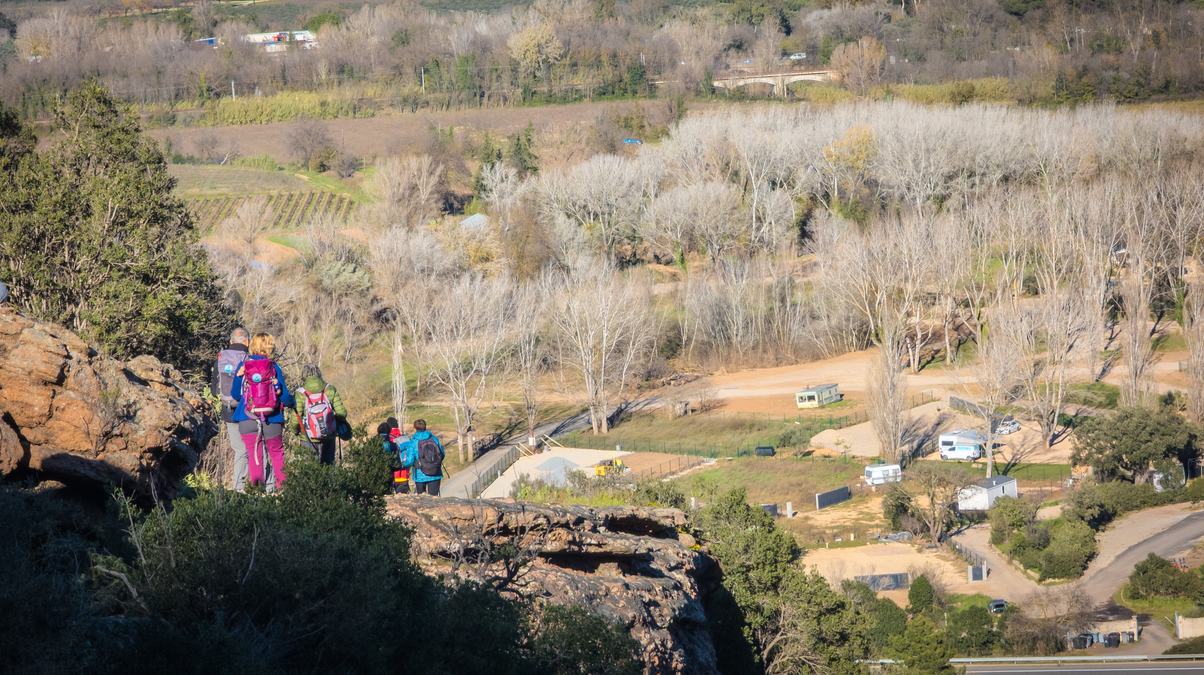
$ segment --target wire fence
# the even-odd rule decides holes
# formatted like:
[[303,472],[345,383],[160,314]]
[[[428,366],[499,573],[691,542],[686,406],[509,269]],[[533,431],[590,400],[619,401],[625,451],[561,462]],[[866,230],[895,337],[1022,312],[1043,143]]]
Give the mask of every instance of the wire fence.
[[687,455],[679,455],[671,459],[661,462],[653,466],[631,472],[631,478],[635,480],[652,480],[674,475],[703,464],[706,460],[700,457]]

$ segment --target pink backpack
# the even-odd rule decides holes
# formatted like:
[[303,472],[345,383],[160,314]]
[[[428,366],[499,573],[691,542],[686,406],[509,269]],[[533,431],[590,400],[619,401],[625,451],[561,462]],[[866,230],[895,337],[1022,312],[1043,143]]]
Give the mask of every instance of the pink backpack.
[[243,362],[243,402],[247,415],[253,418],[262,418],[273,414],[279,409],[279,395],[277,389],[276,371],[275,364],[269,359],[249,359]]

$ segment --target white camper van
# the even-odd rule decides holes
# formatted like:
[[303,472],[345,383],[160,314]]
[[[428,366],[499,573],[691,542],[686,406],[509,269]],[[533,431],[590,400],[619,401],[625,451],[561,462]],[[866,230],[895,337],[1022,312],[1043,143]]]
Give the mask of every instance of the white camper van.
[[939,452],[942,460],[953,460],[970,461],[979,459],[985,455],[986,436],[976,431],[970,430],[955,430],[950,432],[944,433],[939,436]]

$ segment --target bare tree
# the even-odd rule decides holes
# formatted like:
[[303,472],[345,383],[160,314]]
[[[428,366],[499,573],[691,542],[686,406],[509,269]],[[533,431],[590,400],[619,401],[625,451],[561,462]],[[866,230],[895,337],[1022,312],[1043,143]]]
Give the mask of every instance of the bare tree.
[[846,85],[856,93],[863,94],[880,81],[885,66],[886,50],[878,40],[867,35],[854,43],[841,44],[833,51],[830,62],[833,68],[838,71]]
[[1014,401],[1019,396],[1024,376],[1025,361],[1024,338],[1025,325],[1021,316],[1017,316],[1009,304],[987,312],[991,329],[989,335],[984,335],[979,345],[978,358],[974,371],[981,393],[978,411],[983,418],[986,429],[987,477],[993,476],[995,465],[996,417],[1002,407]]
[[369,217],[380,225],[412,228],[424,224],[438,214],[442,195],[443,167],[426,154],[417,156],[391,157],[377,161],[375,173],[372,178],[371,189],[379,200],[373,205]]
[[898,488],[908,494],[914,507],[914,513],[924,524],[931,543],[935,545],[941,542],[953,521],[959,493],[975,480],[972,473],[960,467],[953,468],[926,463],[922,463],[911,468],[904,483],[898,484]]
[[529,447],[534,448],[538,442],[535,436],[539,407],[539,379],[547,367],[548,347],[547,340],[551,299],[560,291],[555,286],[557,279],[554,275],[548,273],[521,285],[514,296],[514,340],[511,363],[519,378],[519,383],[522,394],[528,442]]
[[578,373],[589,410],[592,432],[604,434],[609,431],[612,399],[625,386],[636,362],[653,344],[655,333],[655,321],[646,284],[619,274],[608,262],[584,261],[570,273],[565,290],[558,296],[553,318],[560,340],[563,365]]
[[899,365],[900,353],[890,345],[897,343],[887,341],[880,345],[868,373],[867,392],[867,413],[880,445],[880,455],[889,461],[904,464],[910,459],[910,454],[904,450],[904,437],[906,426],[905,376]]
[[442,287],[439,296],[441,300],[437,307],[426,307],[416,313],[419,329],[418,344],[432,382],[447,395],[457,430],[460,462],[470,461],[475,450],[475,418],[503,356],[512,297],[511,287],[506,280],[488,280],[478,275],[466,274]]
[[1164,242],[1141,202],[1151,198],[1138,195],[1127,210],[1123,231],[1125,250],[1123,254],[1126,269],[1119,285],[1119,293],[1123,306],[1124,325],[1122,339],[1122,350],[1127,368],[1121,388],[1121,399],[1127,405],[1136,406],[1148,403],[1151,384],[1148,371],[1154,360],[1154,336],[1157,329],[1157,320],[1150,324],[1161,262],[1165,253]]
[[1204,288],[1198,280],[1189,290],[1185,310],[1183,332],[1188,351],[1187,373],[1190,384],[1188,392],[1188,408],[1193,418],[1198,421],[1204,421]]

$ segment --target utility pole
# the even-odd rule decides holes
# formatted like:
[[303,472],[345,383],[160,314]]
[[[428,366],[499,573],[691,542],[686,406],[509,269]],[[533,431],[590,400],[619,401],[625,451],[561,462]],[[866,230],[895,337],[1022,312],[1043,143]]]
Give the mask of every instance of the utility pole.
[[427,94],[426,93],[425,82],[425,66],[420,67],[421,89],[423,95]]
[[232,100],[236,100],[235,82],[232,80],[230,81],[231,89],[231,94]]

